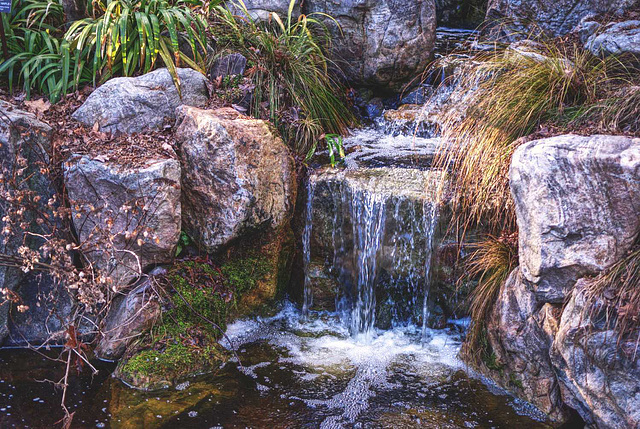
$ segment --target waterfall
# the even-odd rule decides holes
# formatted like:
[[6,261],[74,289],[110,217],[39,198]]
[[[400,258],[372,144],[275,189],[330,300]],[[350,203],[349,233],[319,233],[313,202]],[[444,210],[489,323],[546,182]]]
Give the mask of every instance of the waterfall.
[[[428,302],[434,237],[439,214],[439,192],[435,191],[434,183],[438,183],[440,173],[403,169],[372,169],[353,172],[325,172],[308,180],[306,215],[303,240],[305,278],[303,311],[306,315],[313,305],[314,279],[309,272],[313,257],[314,275],[318,275],[319,267],[324,266],[324,276],[330,277],[336,285],[336,308],[353,336],[363,337],[366,342],[372,340],[376,327],[391,328],[406,325],[417,325],[421,320],[423,337],[427,336]],[[327,277],[321,277],[318,281],[325,281]]]
[[431,281],[431,261],[433,253],[434,239],[434,234],[438,219],[439,211],[439,207],[437,203],[424,204],[429,206],[428,209],[423,206],[423,213],[427,213],[429,214],[424,216],[424,227],[426,240],[425,247],[425,260],[424,291],[422,317],[422,340],[423,344],[427,342],[428,336],[428,330],[427,332],[429,314],[428,305],[428,299]]
[[310,177],[307,186],[307,197],[305,219],[305,225],[302,238],[303,248],[304,285],[303,300],[303,316],[307,316],[310,308],[313,304],[313,294],[309,274],[309,268],[311,255],[310,244],[312,230],[313,212],[312,207],[315,190],[315,181],[313,177]]
[[351,320],[351,328],[352,334],[363,334],[370,339],[375,322],[376,304],[375,285],[378,254],[383,241],[385,222],[385,201],[378,195],[362,190],[353,190],[350,204],[354,244],[354,265],[356,272],[356,283],[355,283],[357,299],[353,306]]

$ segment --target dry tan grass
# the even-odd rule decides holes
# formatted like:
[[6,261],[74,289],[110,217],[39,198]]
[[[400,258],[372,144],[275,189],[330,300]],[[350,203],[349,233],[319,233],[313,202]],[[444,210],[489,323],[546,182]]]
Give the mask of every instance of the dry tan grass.
[[[439,155],[437,164],[451,168],[455,195],[455,211],[457,216],[463,218],[455,221],[466,229],[481,225],[494,235],[514,232],[516,228],[514,209],[508,186],[508,173],[511,157],[518,144],[518,139],[534,132],[539,124],[550,116],[563,112],[567,106],[584,103],[595,98],[595,84],[599,79],[601,61],[575,48],[572,52],[563,52],[553,46],[544,46],[541,54],[524,55],[508,49],[479,57],[480,64],[474,72],[463,79],[461,85],[471,91],[477,88],[471,104],[461,107],[467,111],[460,120],[460,109],[451,109],[445,114],[442,127],[443,137],[450,141],[453,147]],[[478,74],[486,77],[478,84]]]
[[499,237],[489,236],[482,241],[471,244],[471,252],[466,261],[467,276],[478,279],[478,284],[469,296],[469,308],[472,321],[467,337],[465,353],[478,363],[482,355],[481,340],[486,321],[498,296],[499,290],[511,272],[518,264],[517,233],[512,235]]
[[634,360],[637,353],[640,339],[637,332],[640,328],[640,245],[636,245],[634,249],[623,259],[598,276],[586,285],[585,296],[589,304],[585,310],[592,318],[603,310],[605,315],[605,328],[615,330],[618,335],[618,346],[630,338],[636,342],[632,352]]

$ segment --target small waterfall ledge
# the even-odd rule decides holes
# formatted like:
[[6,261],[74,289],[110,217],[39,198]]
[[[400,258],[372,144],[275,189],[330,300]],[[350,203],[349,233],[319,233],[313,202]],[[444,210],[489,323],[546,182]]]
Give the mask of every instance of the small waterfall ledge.
[[303,311],[316,310],[338,311],[352,335],[371,340],[375,328],[388,328],[409,324],[422,325],[425,336],[429,312],[428,308],[433,248],[442,235],[438,230],[445,178],[442,171],[387,167],[375,168],[362,167],[355,169],[321,169],[311,174],[307,183],[307,199],[303,237],[304,283],[304,298]]

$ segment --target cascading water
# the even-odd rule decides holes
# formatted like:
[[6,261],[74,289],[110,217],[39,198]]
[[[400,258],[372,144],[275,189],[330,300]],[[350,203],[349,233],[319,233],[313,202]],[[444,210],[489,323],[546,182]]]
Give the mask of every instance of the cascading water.
[[310,249],[310,242],[313,216],[312,206],[315,188],[315,182],[311,177],[307,184],[307,197],[305,226],[304,228],[302,240],[303,246],[303,266],[305,275],[304,279],[303,306],[303,314],[306,318],[308,315],[309,309],[313,304],[313,297],[309,279]]
[[[439,194],[437,188],[440,176],[431,172],[401,169],[362,169],[352,175],[348,172],[340,173],[330,172],[311,177],[307,191],[308,197],[303,242],[305,277],[303,309],[306,315],[311,307],[314,285],[310,274],[312,254],[320,253],[317,244],[312,250],[311,241],[315,233],[317,243],[323,241],[321,235],[331,235],[330,247],[326,253],[324,264],[338,284],[336,308],[343,316],[343,321],[350,329],[352,335],[368,341],[372,340],[377,325],[388,328],[422,322],[425,335],[428,317],[428,298],[430,281],[431,259],[438,216]],[[314,219],[313,210],[320,211]],[[319,202],[313,201],[316,194]]]
[[425,344],[428,336],[428,331],[427,331],[429,315],[428,304],[429,288],[431,277],[431,260],[433,253],[434,237],[434,233],[438,217],[438,205],[432,202],[429,206],[429,211],[423,209],[423,213],[428,213],[428,215],[424,217],[426,237],[426,242],[425,251],[427,256],[425,258],[425,288],[423,300],[423,310],[422,314],[423,318],[422,327],[422,343]]
[[375,322],[376,301],[375,286],[378,253],[381,247],[384,233],[385,209],[385,201],[377,195],[361,190],[352,191],[350,206],[354,244],[353,252],[356,282],[354,294],[356,298],[351,313],[351,334],[364,334],[366,339],[370,340]]

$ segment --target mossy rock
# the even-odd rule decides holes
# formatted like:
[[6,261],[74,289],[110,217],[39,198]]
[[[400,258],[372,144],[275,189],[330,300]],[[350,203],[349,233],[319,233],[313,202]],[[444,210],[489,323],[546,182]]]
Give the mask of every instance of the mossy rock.
[[170,386],[189,375],[210,372],[212,368],[218,367],[226,358],[226,352],[216,343],[226,328],[228,314],[236,299],[236,291],[223,275],[221,270],[206,259],[195,259],[181,262],[172,267],[163,280],[167,294],[164,304],[165,309],[160,322],[156,324],[148,335],[128,349],[116,372],[116,376],[132,386],[151,390]]
[[236,306],[230,316],[235,319],[255,315],[268,315],[274,313],[276,300],[282,296],[290,280],[295,244],[293,230],[288,226],[281,230],[247,244],[235,246],[228,251],[222,266],[222,271],[236,286],[241,288],[243,292],[240,296]]
[[289,228],[269,237],[228,249],[226,255],[215,258],[201,257],[180,261],[171,268],[163,282],[167,294],[161,321],[153,327],[150,333],[129,348],[115,372],[115,376],[132,386],[140,389],[151,390],[170,387],[191,376],[213,372],[223,364],[231,354],[218,343],[230,321],[257,313],[268,314],[274,309],[273,304],[288,281],[293,250],[293,234]]
[[115,376],[131,386],[144,390],[154,390],[168,388],[175,385],[185,378],[210,372],[225,361],[228,354],[216,344],[200,349],[195,349],[177,342],[161,350],[145,349],[138,352],[125,361],[116,369]]

